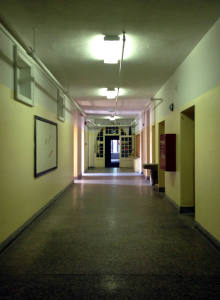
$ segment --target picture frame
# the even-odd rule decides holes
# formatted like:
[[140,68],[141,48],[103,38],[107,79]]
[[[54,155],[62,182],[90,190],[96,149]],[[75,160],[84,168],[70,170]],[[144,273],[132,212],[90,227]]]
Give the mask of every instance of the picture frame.
[[58,168],[58,128],[57,123],[51,121],[35,115],[34,118],[34,177],[38,177],[43,175],[54,170]]
[[25,54],[18,50],[17,46],[15,44],[14,49],[14,96],[15,100],[17,100],[25,104],[30,106],[34,106],[34,76],[33,67],[29,60],[26,58]]

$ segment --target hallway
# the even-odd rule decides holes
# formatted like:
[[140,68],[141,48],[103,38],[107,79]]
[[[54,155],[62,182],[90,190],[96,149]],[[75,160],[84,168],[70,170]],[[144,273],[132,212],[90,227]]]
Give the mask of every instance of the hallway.
[[0,256],[0,299],[172,299],[220,299],[220,253],[204,239],[193,227],[193,222],[190,216],[178,215],[174,207],[162,196],[154,192],[142,177],[133,174],[133,176],[106,176],[99,177],[85,176],[71,187],[47,210],[20,235]]

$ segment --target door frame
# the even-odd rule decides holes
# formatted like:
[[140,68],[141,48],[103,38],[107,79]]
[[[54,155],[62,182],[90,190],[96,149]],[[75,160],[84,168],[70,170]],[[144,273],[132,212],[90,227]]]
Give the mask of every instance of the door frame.
[[111,140],[120,140],[120,139],[119,135],[105,135],[105,168],[108,168],[119,167],[119,163],[111,163]]

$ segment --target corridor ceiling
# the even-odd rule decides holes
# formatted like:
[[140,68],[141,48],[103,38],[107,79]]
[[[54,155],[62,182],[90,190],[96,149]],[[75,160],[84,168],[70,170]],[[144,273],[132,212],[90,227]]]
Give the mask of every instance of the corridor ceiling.
[[97,36],[108,34],[121,34],[124,29],[126,33],[125,53],[128,49],[130,54],[123,62],[120,82],[121,94],[118,101],[118,114],[129,118],[141,112],[155,94],[203,36],[220,16],[220,0],[214,0],[106,0],[0,0],[0,13],[12,26],[28,45],[33,46],[33,28],[35,28],[36,36],[36,54],[68,91],[71,96],[77,101],[87,114],[101,115],[111,114],[114,110],[115,101],[106,99],[100,92],[102,88],[115,87],[119,86],[118,73],[118,65],[112,65],[104,64],[102,60],[98,59],[95,51],[101,50],[94,43]]

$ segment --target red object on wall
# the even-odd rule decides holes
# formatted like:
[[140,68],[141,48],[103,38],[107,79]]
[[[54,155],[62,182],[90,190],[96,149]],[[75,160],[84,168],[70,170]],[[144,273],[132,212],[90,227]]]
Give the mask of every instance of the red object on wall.
[[165,171],[176,171],[176,134],[164,134],[160,135],[160,168]]

